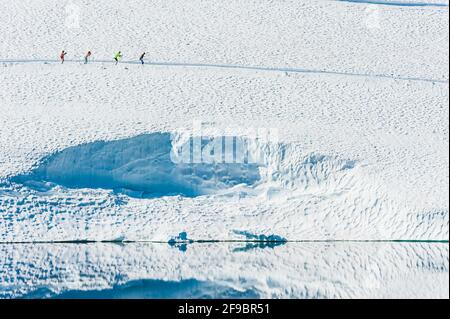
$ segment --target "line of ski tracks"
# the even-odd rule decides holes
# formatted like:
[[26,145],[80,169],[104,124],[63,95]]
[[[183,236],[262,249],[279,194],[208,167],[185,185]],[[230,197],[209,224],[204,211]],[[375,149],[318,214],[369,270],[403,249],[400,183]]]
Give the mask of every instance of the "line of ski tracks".
[[[273,72],[283,72],[287,74],[292,73],[303,73],[318,74],[333,75],[357,77],[370,78],[381,78],[405,81],[414,81],[438,83],[444,83],[448,85],[449,81],[445,79],[433,79],[380,74],[358,73],[353,73],[336,71],[307,69],[301,68],[279,67],[250,66],[226,64],[194,63],[162,62],[147,62],[142,66],[157,66],[178,67],[201,68],[213,68],[228,69],[249,70]],[[48,60],[42,59],[26,60],[0,59],[0,63],[4,64],[5,67],[8,64],[37,63],[54,64],[61,62],[57,60]],[[89,65],[93,63],[99,64],[111,64],[115,63],[114,61],[104,60],[89,61]],[[140,61],[122,61],[118,64],[123,64],[140,65]],[[65,63],[75,63],[82,64],[83,62],[79,60],[65,60]]]
[[338,2],[344,2],[362,4],[384,5],[389,6],[410,7],[438,7],[447,8],[450,6],[446,3],[424,2],[417,2],[409,1],[411,2],[402,1],[376,0],[335,0]]

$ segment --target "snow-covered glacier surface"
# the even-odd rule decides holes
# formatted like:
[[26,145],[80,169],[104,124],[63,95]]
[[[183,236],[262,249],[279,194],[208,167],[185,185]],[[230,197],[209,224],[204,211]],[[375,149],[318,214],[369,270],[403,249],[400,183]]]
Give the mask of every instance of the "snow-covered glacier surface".
[[[223,296],[289,296],[302,297],[405,296],[448,297],[449,182],[448,0],[343,1],[325,0],[252,1],[176,0],[118,0],[113,7],[108,1],[1,1],[0,21],[5,22],[0,45],[0,236],[2,255],[0,290],[3,296],[73,296],[88,290],[132,294],[143,285],[177,296],[177,289],[191,289],[194,296],[207,296],[219,290]],[[230,261],[224,278],[193,273],[201,250],[193,242],[262,239],[261,246],[278,246],[273,250],[236,251],[226,245],[210,246]],[[33,257],[42,255],[42,262],[89,269],[96,261],[116,260],[117,268],[106,274],[100,265],[90,280],[82,269],[67,278],[41,275],[38,271],[53,271],[35,263]],[[359,244],[319,244],[293,245],[289,241],[435,241],[431,243]],[[162,242],[164,247],[139,245],[55,245],[51,242]],[[261,278],[248,277],[249,285],[234,276],[232,269],[246,270],[246,265],[234,263],[240,253],[253,273],[262,272]],[[341,276],[329,268],[341,255],[355,257]],[[270,277],[267,265],[274,256],[281,258],[279,278]],[[159,258],[161,262],[135,272],[124,266]],[[374,291],[360,288],[368,270],[374,279]],[[125,57],[117,66],[110,60],[119,49]],[[93,52],[91,63],[83,65],[82,56],[88,49]],[[142,50],[147,52],[145,66],[135,62]],[[63,66],[57,59],[61,49],[69,51]],[[162,272],[164,262],[174,266]],[[328,252],[319,258],[315,250]],[[310,261],[317,270],[309,271]],[[415,289],[419,284],[430,289]],[[363,263],[370,259],[374,267]]]

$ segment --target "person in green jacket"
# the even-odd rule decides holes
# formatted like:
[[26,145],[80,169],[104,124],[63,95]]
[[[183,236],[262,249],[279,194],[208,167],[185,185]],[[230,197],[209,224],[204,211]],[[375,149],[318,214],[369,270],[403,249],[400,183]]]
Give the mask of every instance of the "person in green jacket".
[[116,53],[114,57],[115,62],[116,60],[115,65],[117,65],[119,61],[122,57],[122,55],[121,51],[120,51]]

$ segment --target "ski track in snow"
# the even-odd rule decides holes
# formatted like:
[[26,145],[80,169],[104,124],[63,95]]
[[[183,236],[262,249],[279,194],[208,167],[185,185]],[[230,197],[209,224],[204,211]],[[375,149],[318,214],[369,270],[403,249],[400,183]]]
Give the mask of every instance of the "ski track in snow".
[[[382,78],[409,81],[419,81],[449,84],[448,80],[432,79],[412,77],[405,77],[392,75],[374,74],[352,73],[341,72],[322,70],[314,70],[298,68],[274,67],[252,66],[231,65],[215,64],[208,63],[204,64],[198,63],[188,63],[166,62],[155,62],[147,61],[143,66],[158,66],[181,67],[217,68],[224,69],[232,69],[249,70],[274,72],[297,73],[306,73],[330,75],[340,75],[345,76]],[[9,65],[13,65],[23,63],[43,63],[47,64],[52,63],[61,63],[61,61],[40,59],[32,60],[8,59],[6,60],[0,60],[0,63],[3,63],[5,67]],[[114,64],[114,61],[100,60],[89,61],[89,64],[93,63],[108,64]],[[121,61],[120,64],[127,64],[140,65],[140,61]],[[74,63],[83,64],[83,61],[79,60],[65,60],[65,63]]]
[[338,2],[346,2],[362,4],[381,5],[411,7],[447,7],[450,5],[447,3],[442,3],[435,1],[424,2],[416,1],[407,1],[409,0],[404,1],[386,0],[387,1],[373,0],[335,0]]
[[[441,64],[448,59],[448,50],[445,45],[448,41],[448,9],[443,7],[410,9],[394,6],[378,6],[379,27],[371,28],[369,24],[372,12],[367,12],[367,5],[344,2],[309,0],[301,1],[295,0],[279,1],[257,0],[242,1],[238,0],[222,3],[213,0],[171,1],[156,0],[148,1],[143,6],[140,0],[119,0],[116,6],[111,6],[105,1],[80,1],[76,4],[79,11],[79,24],[73,27],[65,27],[76,13],[67,12],[67,4],[53,0],[12,2],[2,0],[3,9],[0,13],[0,20],[4,21],[3,40],[0,44],[1,59],[13,59],[19,56],[28,59],[51,56],[57,58],[62,48],[69,52],[67,58],[81,59],[88,50],[93,51],[93,58],[100,60],[111,60],[115,51],[122,50],[125,59],[131,60],[147,50],[146,58],[151,61],[165,60],[204,64],[210,62],[225,65],[302,67],[314,70],[327,70],[346,73],[394,75],[407,78],[413,77],[448,81],[448,65]],[[404,3],[442,3],[443,1],[410,1]]]

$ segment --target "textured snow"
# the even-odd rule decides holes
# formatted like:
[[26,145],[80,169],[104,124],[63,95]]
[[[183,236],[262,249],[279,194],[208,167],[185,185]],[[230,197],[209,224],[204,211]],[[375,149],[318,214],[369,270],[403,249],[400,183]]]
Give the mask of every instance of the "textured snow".
[[[289,240],[381,239],[448,240],[449,205],[448,62],[448,7],[383,5],[337,1],[161,1],[73,2],[80,7],[80,28],[65,28],[65,3],[48,1],[1,1],[0,20],[5,22],[0,47],[0,183],[0,242],[17,242],[79,240],[169,240],[174,233],[187,232],[192,240],[240,238],[235,231],[278,235]],[[278,145],[255,140],[257,150],[263,151],[268,162],[257,166],[223,166],[216,176],[211,165],[199,166],[201,174],[186,171],[153,152],[170,147],[167,140],[149,143],[144,137],[174,134],[192,126],[195,119],[213,126],[235,128],[230,135],[242,139],[242,128],[276,128],[280,132]],[[366,20],[376,5],[380,27],[368,27]],[[110,61],[115,50],[123,51],[126,62],[115,67]],[[144,49],[148,52],[147,61],[155,63],[142,66],[132,63]],[[78,61],[86,50],[92,50],[95,63],[83,65]],[[55,63],[60,49],[69,51],[67,64]],[[407,3],[441,3],[433,0]]]
[[[251,65],[270,67],[290,67],[358,73],[393,75],[448,80],[448,7],[413,7],[377,6],[380,28],[369,28],[373,5],[329,0],[289,0],[285,1],[235,0],[228,1],[196,0],[187,2],[180,0],[156,0],[143,2],[139,0],[100,1],[76,0],[70,2],[51,0],[34,1],[26,0],[18,2],[1,0],[2,8],[0,21],[4,22],[3,36],[0,45],[1,59],[57,59],[62,48],[68,51],[67,59],[81,59],[88,50],[92,50],[94,59],[111,60],[116,50],[121,50],[125,60],[136,59],[144,50],[148,52],[148,60],[158,62],[201,63]],[[448,0],[434,1],[406,0],[394,1],[385,0],[384,3],[448,3]],[[79,24],[72,23],[72,16],[79,14]],[[66,28],[66,22],[80,28]]]

